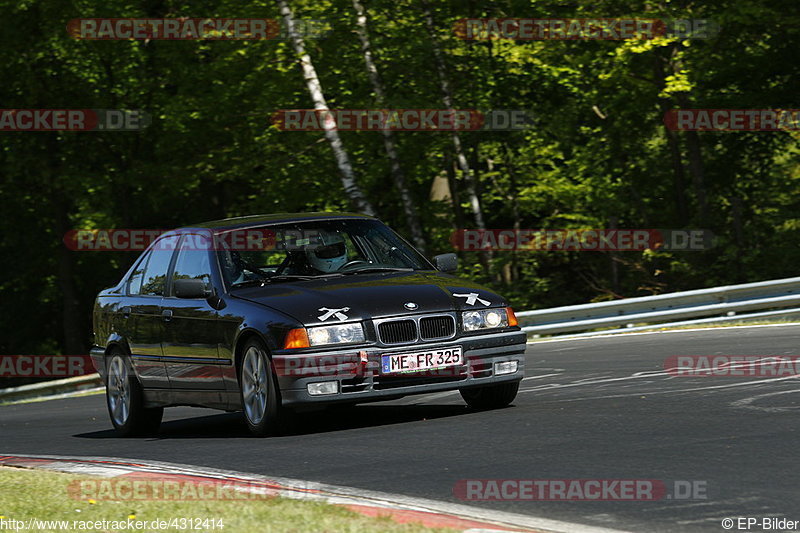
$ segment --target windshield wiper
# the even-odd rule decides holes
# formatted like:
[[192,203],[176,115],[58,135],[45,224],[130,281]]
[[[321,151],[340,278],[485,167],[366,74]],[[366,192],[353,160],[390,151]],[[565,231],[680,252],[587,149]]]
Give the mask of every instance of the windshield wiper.
[[231,286],[231,288],[239,288],[251,286],[256,285],[263,286],[266,279],[252,279],[234,283]]
[[390,267],[384,267],[376,266],[374,267],[368,267],[354,270],[350,271],[344,271],[340,274],[351,275],[366,272],[412,272],[416,270],[412,268]]
[[271,282],[294,281],[303,281],[319,279],[324,279],[332,277],[340,277],[344,273],[334,272],[332,273],[313,275],[288,274],[274,275],[261,279],[244,281],[232,284],[232,288],[236,288],[255,285],[263,286]]
[[320,277],[324,277],[324,275],[317,276],[311,275],[287,274],[281,274],[268,277],[264,280],[265,282],[280,281],[305,280],[311,280]]

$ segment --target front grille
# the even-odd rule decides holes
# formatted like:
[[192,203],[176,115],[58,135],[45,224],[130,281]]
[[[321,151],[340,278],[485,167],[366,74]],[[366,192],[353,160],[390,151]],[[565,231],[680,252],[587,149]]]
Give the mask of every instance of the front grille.
[[450,316],[437,316],[435,317],[427,317],[421,318],[419,322],[420,332],[421,339],[435,339],[448,338],[454,335],[455,331],[455,320]]
[[405,343],[417,340],[417,332],[416,323],[412,320],[405,320],[400,320],[384,322],[378,325],[378,331],[381,342],[388,344]]

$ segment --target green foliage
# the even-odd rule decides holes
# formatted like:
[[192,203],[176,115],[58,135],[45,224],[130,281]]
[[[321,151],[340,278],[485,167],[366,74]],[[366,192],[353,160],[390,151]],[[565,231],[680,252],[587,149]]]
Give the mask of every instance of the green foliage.
[[[708,228],[718,236],[718,248],[708,252],[497,252],[484,268],[477,254],[462,253],[463,274],[498,288],[521,310],[796,275],[800,194],[797,133],[701,133],[695,136],[704,173],[702,186],[692,181],[689,134],[676,132],[677,164],[661,117],[672,108],[795,108],[800,68],[793,59],[800,41],[796,0],[728,0],[705,2],[503,0],[489,3],[431,2],[458,109],[526,109],[535,115],[535,126],[528,131],[463,133],[461,138],[477,179],[487,225],[493,228]],[[66,21],[78,17],[279,17],[274,2],[211,0],[147,3],[33,0],[0,6],[6,26],[0,41],[0,94],[5,108],[144,108],[154,120],[142,133],[0,133],[1,279],[0,353],[84,352],[90,341],[92,299],[98,290],[115,282],[135,258],[135,253],[68,252],[60,239],[67,230],[92,227],[168,228],[204,220],[255,213],[349,209],[330,147],[319,132],[281,132],[269,122],[274,110],[311,107],[301,71],[288,41],[78,41],[66,35]],[[453,36],[453,23],[463,17],[530,17],[708,18],[719,22],[720,34],[708,40],[598,41],[464,41]],[[420,0],[366,1],[375,56],[392,108],[440,108],[441,96]],[[327,20],[331,30],[326,39],[306,41],[331,108],[366,109],[375,103],[364,65],[350,2],[292,0],[296,18]],[[433,253],[452,251],[448,236],[457,227],[473,227],[463,181],[457,177],[460,205],[429,201],[431,183],[452,165],[452,141],[445,133],[397,133],[399,153]],[[384,220],[403,234],[407,230],[379,133],[341,133],[363,189]],[[698,194],[706,196],[707,212],[703,214]]]

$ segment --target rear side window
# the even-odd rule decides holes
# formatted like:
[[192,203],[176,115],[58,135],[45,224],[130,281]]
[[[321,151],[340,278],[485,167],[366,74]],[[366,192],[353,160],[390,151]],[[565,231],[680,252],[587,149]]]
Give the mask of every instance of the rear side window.
[[155,243],[151,251],[145,267],[140,291],[137,293],[143,295],[158,295],[163,296],[165,291],[167,278],[167,273],[177,242],[177,236],[172,236],[161,239]]

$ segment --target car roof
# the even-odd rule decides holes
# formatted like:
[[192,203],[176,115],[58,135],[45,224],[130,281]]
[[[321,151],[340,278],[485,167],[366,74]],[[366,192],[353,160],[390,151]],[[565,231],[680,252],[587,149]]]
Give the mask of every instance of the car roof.
[[179,228],[175,232],[199,228],[204,228],[216,230],[224,230],[254,227],[274,223],[316,220],[349,219],[370,219],[374,220],[376,218],[368,215],[353,213],[315,212],[309,213],[280,213],[253,215],[223,219],[195,224]]

